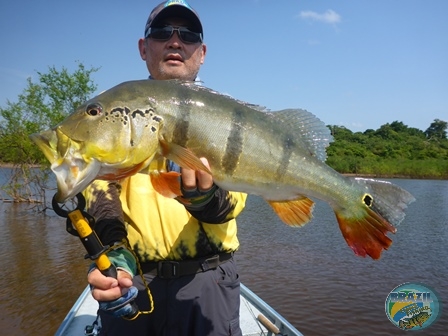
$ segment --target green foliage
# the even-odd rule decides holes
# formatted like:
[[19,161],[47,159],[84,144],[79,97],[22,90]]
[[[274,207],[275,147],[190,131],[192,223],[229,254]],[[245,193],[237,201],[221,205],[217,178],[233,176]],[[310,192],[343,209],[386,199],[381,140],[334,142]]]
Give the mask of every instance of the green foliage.
[[328,155],[327,163],[341,173],[378,176],[400,176],[416,178],[448,178],[448,141],[446,134],[448,123],[437,118],[425,132],[415,128],[411,128],[398,121],[383,125],[377,130],[368,129],[364,133],[358,132],[354,133],[346,128],[338,126],[329,126],[335,140],[329,147],[327,151]]
[[433,139],[438,140],[447,139],[447,136],[448,122],[440,120],[441,119],[435,119],[433,123],[431,123],[430,127],[425,131],[425,135],[426,135],[428,139]]
[[48,178],[48,171],[31,168],[35,163],[48,167],[48,162],[35,144],[29,139],[29,135],[49,128],[56,125],[78,106],[88,99],[91,94],[97,89],[91,78],[91,74],[99,70],[96,68],[86,69],[83,64],[79,63],[77,68],[72,74],[64,67],[60,70],[50,66],[47,73],[37,72],[39,81],[33,82],[31,78],[27,78],[27,85],[23,92],[18,97],[17,102],[7,101],[6,107],[0,107],[0,163],[6,163],[13,164],[11,177],[7,184],[0,186],[1,189],[15,201],[20,202],[30,202],[45,203],[45,191]]
[[47,129],[63,120],[69,113],[86,100],[96,89],[96,85],[92,82],[91,74],[97,71],[97,68],[86,69],[83,64],[79,63],[77,68],[72,74],[64,67],[60,70],[50,66],[47,73],[38,72],[38,82],[33,82],[31,78],[27,78],[27,86],[18,97],[17,102],[7,101],[6,107],[0,107],[1,124],[0,129],[0,154],[1,162],[16,163],[42,163],[46,162],[38,148],[29,139],[30,134]]

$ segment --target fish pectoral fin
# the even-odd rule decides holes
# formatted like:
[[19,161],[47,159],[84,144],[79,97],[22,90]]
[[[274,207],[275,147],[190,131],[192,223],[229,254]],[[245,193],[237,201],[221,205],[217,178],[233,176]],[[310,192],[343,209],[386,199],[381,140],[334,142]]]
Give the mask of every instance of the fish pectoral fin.
[[180,183],[179,179],[180,173],[172,171],[170,172],[163,172],[153,171],[149,173],[151,182],[155,190],[162,195],[168,198],[174,198],[182,195],[180,187]]
[[164,140],[160,140],[160,144],[162,149],[162,154],[163,156],[179,165],[180,167],[189,168],[196,171],[200,170],[205,172],[211,174],[210,170],[206,167],[198,157],[190,150],[181,146],[172,143],[168,143],[168,142]]
[[374,259],[379,259],[383,249],[387,249],[391,245],[392,241],[387,235],[388,232],[396,233],[396,228],[393,226],[380,215],[371,209],[366,207],[363,217],[345,217],[342,211],[335,211],[335,212],[340,229],[347,243],[356,255],[364,257],[367,255]]
[[314,202],[310,199],[303,196],[297,199],[286,201],[267,201],[273,209],[275,213],[279,216],[282,221],[288,225],[293,226],[302,226],[309,222],[312,217],[312,213],[314,205]]

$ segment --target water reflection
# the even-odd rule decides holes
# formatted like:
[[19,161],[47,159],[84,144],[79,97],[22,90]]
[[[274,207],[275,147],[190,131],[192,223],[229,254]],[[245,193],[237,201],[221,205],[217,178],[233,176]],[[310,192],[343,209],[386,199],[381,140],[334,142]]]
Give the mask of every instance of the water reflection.
[[82,246],[78,239],[65,232],[64,225],[65,221],[55,216],[46,216],[32,212],[27,205],[15,204],[0,204],[0,214],[1,218],[0,233],[0,251],[5,261],[3,265],[5,270],[10,270],[7,276],[2,277],[2,283],[0,287],[0,303],[2,311],[1,330],[7,334],[33,334],[38,330],[40,334],[54,334],[58,325],[85,286],[85,278],[87,263],[83,258]]
[[[398,231],[392,238],[394,242],[388,251],[383,252],[382,258],[378,261],[355,257],[343,239],[331,209],[326,204],[318,202],[313,221],[302,228],[290,228],[280,222],[260,198],[251,198],[251,206],[239,220],[239,235],[242,246],[238,258],[242,281],[285,316],[306,335],[393,335],[401,332],[389,322],[384,311],[385,300],[389,292],[398,285],[405,282],[422,282],[436,289],[445,303],[448,298],[448,264],[447,260],[448,246],[448,181],[393,180],[411,192],[418,200],[408,208],[406,220],[399,226]],[[448,328],[447,313],[443,313],[437,323],[425,330],[425,335],[443,335]]]

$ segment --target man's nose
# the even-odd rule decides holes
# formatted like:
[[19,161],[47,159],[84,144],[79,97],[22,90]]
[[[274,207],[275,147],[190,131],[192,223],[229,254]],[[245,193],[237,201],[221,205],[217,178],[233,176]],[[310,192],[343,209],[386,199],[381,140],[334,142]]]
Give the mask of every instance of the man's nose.
[[178,31],[174,31],[168,42],[169,42],[169,45],[173,47],[178,48],[181,46],[181,40]]

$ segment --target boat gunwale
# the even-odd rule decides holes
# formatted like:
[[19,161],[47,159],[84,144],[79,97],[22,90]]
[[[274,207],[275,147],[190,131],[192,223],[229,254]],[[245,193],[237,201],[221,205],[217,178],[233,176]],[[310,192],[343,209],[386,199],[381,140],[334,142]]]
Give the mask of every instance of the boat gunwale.
[[[240,284],[240,296],[244,299],[257,310],[271,321],[279,329],[281,333],[290,336],[304,336],[298,330],[273,308],[241,282]],[[55,334],[55,336],[63,336],[69,330],[71,325],[76,317],[79,310],[90,294],[90,287],[88,284],[65,317]],[[256,321],[260,324],[260,322],[257,318],[257,316],[253,316]],[[273,335],[269,331],[267,335]]]

